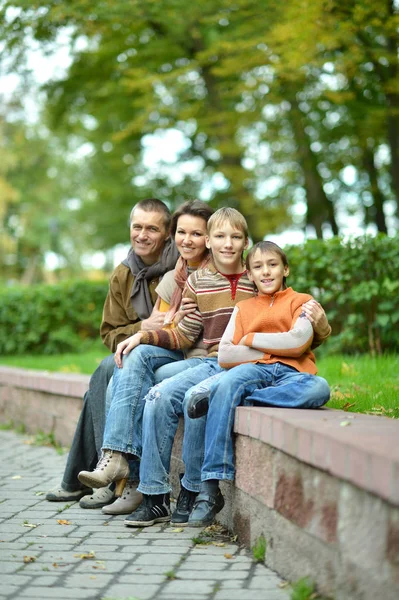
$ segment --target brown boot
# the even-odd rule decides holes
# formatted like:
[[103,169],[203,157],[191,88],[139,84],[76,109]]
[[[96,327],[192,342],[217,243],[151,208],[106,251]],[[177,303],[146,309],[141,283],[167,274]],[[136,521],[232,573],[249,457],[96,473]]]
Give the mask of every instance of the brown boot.
[[112,482],[116,483],[115,495],[119,497],[122,493],[130,472],[128,462],[122,453],[112,450],[104,450],[102,456],[93,472],[85,471],[81,471],[78,475],[78,479],[83,483],[89,487],[96,488],[104,487],[108,485]]

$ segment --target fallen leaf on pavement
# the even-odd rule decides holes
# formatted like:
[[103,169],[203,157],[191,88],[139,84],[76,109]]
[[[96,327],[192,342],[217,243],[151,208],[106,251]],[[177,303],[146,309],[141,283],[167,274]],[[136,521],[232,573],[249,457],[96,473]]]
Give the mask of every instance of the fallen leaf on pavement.
[[57,522],[58,524],[63,525],[70,525],[71,523],[70,521],[63,519],[58,519]]
[[349,421],[342,421],[340,424],[341,427],[343,427],[351,425],[351,422]]
[[233,555],[229,553],[225,553],[224,556],[226,559],[232,559],[233,557]]
[[171,532],[174,533],[180,533],[184,531],[184,528],[174,528],[176,529],[172,529]]
[[26,563],[34,562],[36,561],[36,557],[32,556],[27,556],[27,555],[23,557],[23,562]]
[[76,558],[87,559],[91,559],[95,558],[95,552],[93,551],[88,552],[90,553],[74,554],[75,559]]

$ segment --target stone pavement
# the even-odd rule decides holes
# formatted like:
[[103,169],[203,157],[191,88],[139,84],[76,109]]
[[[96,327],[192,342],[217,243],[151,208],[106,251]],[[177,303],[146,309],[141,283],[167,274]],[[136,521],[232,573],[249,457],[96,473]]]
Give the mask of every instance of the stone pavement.
[[[44,498],[44,492],[59,484],[67,455],[59,455],[53,448],[32,445],[32,438],[7,431],[0,431],[0,472],[2,484],[0,498],[0,598],[32,600],[42,599],[141,600],[289,600],[290,589],[272,570],[254,562],[251,552],[242,548],[217,527],[207,533],[195,528],[176,528],[167,524],[140,529],[128,528],[123,525],[123,516],[106,516],[99,510],[84,510],[76,503],[49,503]],[[195,543],[192,538],[202,538],[209,543]]]

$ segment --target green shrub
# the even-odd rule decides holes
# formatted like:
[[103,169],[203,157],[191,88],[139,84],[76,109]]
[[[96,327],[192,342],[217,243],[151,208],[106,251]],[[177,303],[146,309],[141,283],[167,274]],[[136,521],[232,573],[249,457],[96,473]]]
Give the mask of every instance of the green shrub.
[[84,351],[94,339],[98,339],[103,307],[108,288],[108,282],[69,281],[50,285],[39,285],[28,287],[16,287],[0,290],[0,354],[55,354],[73,351]]
[[399,278],[399,237],[391,238],[382,234],[375,237],[366,236],[344,242],[340,237],[325,241],[319,240],[309,240],[304,245],[285,248],[289,260],[291,272],[288,282],[295,290],[312,293],[325,309],[333,329],[333,335],[321,348],[330,352],[381,354],[385,352],[397,352],[399,347]]

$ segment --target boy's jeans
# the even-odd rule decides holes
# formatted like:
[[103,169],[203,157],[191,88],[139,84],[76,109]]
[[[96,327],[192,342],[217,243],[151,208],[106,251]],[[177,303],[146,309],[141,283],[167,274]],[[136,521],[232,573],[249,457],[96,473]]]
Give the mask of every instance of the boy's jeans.
[[[170,461],[175,434],[179,423],[179,417],[183,414],[186,392],[193,386],[213,375],[221,370],[217,362],[217,358],[201,359],[201,363],[169,379],[154,387],[147,396],[144,411],[142,436],[143,446],[140,465],[140,483],[138,490],[145,494],[154,495],[168,493],[171,489],[169,481]],[[201,467],[203,455],[206,418],[194,420],[186,418],[184,427],[183,454],[183,460],[185,464],[185,474],[182,480],[182,485],[187,489],[194,492],[199,491],[201,479]],[[199,359],[188,359],[187,363]]]
[[282,363],[266,364],[242,364],[228,371],[211,386],[211,392],[206,424],[205,451],[201,475],[202,482],[209,479],[228,480],[233,480],[235,471],[232,433],[233,429],[236,407],[242,404],[249,406],[257,405],[299,408],[316,408],[322,406],[329,400],[330,390],[327,381],[323,378],[306,373],[300,373],[293,368]]

